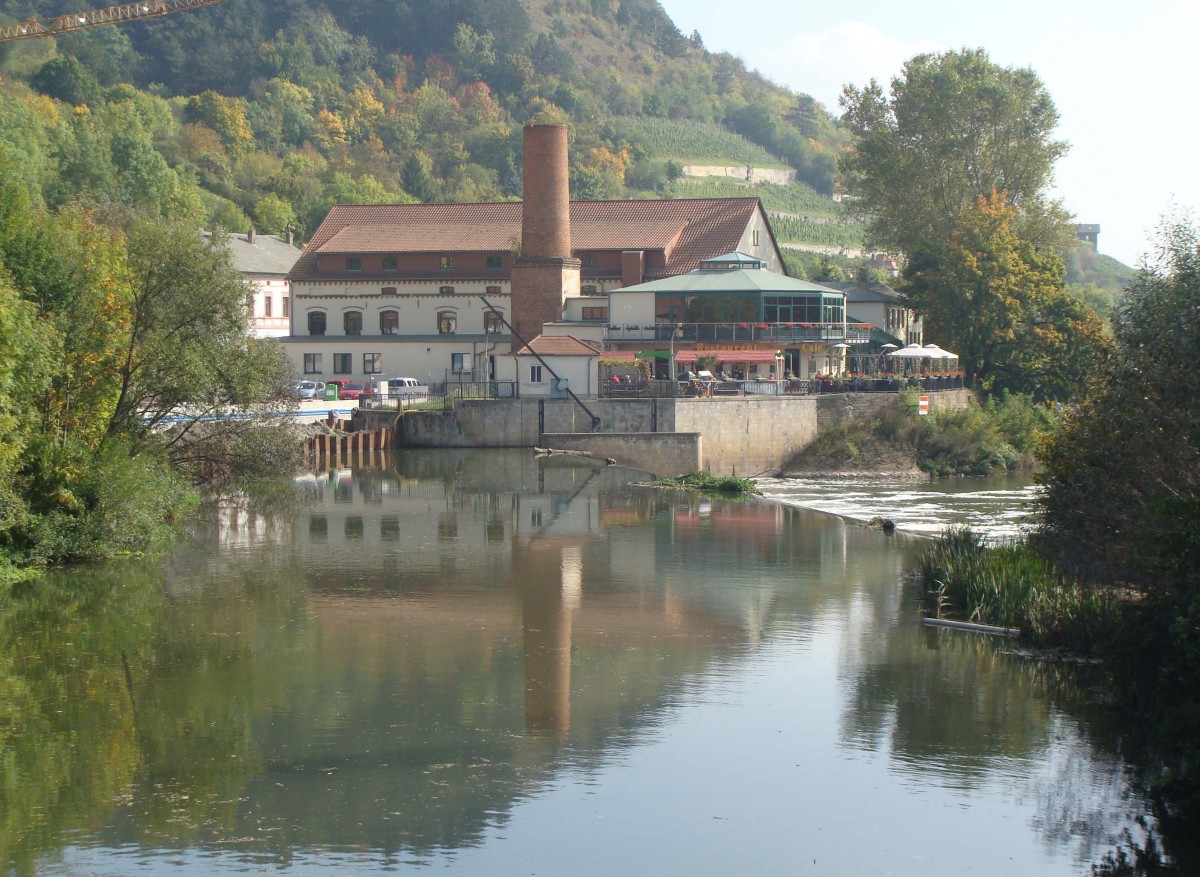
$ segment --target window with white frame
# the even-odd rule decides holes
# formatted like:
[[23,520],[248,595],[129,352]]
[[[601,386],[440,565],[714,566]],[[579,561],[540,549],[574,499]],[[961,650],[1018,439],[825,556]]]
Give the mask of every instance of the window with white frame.
[[530,364],[529,379],[531,384],[539,384],[543,383],[543,372],[541,364]]
[[471,359],[470,354],[464,353],[451,353],[451,372],[459,374],[471,370]]

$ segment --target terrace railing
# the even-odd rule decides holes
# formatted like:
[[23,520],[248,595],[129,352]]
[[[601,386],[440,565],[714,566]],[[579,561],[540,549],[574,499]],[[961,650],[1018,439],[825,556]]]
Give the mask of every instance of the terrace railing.
[[866,324],[822,323],[681,323],[657,322],[653,324],[610,324],[607,328],[607,340],[614,342],[629,341],[670,343],[673,333],[676,345],[710,342],[739,342],[778,345],[801,342],[843,342],[853,344],[868,343],[872,327]]

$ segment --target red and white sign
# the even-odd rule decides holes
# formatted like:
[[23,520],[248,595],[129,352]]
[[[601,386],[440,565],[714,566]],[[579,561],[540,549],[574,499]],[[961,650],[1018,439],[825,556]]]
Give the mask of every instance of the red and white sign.
[[925,417],[929,412],[929,396],[923,395],[919,396],[918,405],[918,414]]

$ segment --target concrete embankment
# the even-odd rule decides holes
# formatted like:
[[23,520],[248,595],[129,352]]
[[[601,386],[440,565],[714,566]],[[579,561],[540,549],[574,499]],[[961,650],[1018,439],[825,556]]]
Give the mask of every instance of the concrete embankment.
[[[752,476],[778,470],[784,461],[805,449],[820,433],[848,417],[869,416],[891,402],[895,396],[884,393],[853,393],[792,397],[745,396],[695,399],[587,399],[588,408],[600,421],[599,431],[592,433],[590,415],[569,399],[463,400],[451,411],[406,411],[395,423],[398,447],[550,447],[591,452],[594,456],[658,475],[675,476],[701,470],[717,475]],[[933,408],[966,406],[968,391],[947,391],[930,395]],[[379,426],[391,426],[395,412],[389,412]]]

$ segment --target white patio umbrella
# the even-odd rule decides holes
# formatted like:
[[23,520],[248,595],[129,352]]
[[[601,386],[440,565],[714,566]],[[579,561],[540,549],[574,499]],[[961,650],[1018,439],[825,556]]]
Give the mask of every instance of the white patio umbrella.
[[932,359],[957,359],[958,355],[948,351],[933,343],[925,345],[923,349],[928,352],[925,354]]
[[928,357],[929,353],[922,346],[912,343],[903,348],[890,351],[887,355],[896,358],[907,358],[916,359]]

